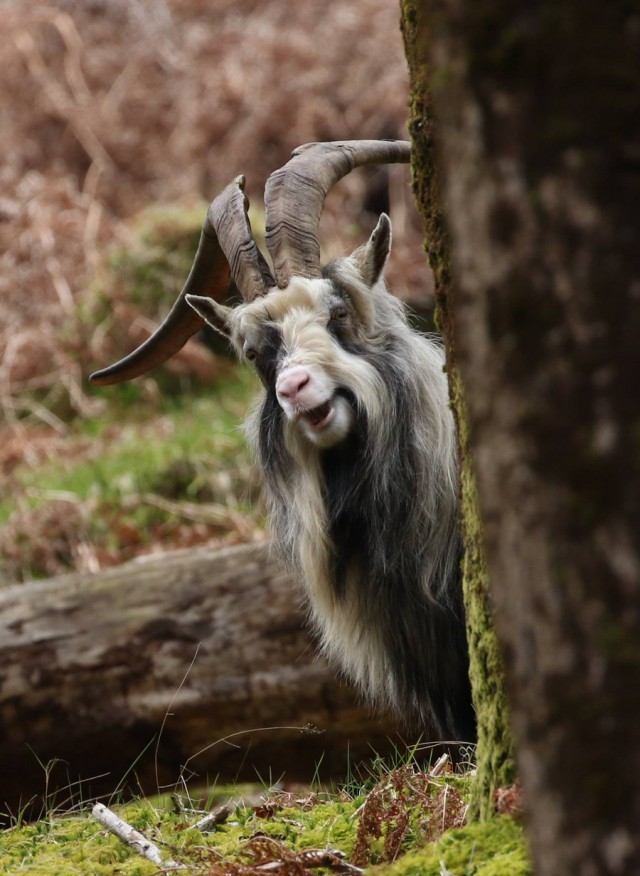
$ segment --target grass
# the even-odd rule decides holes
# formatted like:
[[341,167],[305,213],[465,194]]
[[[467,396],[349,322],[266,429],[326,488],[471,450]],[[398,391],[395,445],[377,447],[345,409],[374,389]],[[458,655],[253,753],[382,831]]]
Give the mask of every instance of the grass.
[[251,371],[231,366],[205,393],[133,400],[116,391],[111,399],[103,390],[100,415],[69,422],[62,446],[32,465],[25,460],[11,470],[11,485],[0,502],[0,577],[8,581],[43,577],[78,568],[79,557],[94,558],[94,568],[130,558],[158,540],[166,547],[180,547],[217,538],[231,540],[243,533],[247,537],[261,526],[258,496],[258,483],[240,426],[257,385]]
[[[52,491],[69,491],[84,499],[97,495],[107,498],[118,498],[133,485],[140,490],[162,488],[163,473],[179,460],[192,460],[216,458],[221,467],[248,465],[249,460],[240,426],[246,406],[256,386],[249,372],[238,368],[232,377],[220,383],[206,396],[170,399],[155,411],[148,406],[142,407],[113,405],[98,418],[81,421],[68,437],[69,443],[81,442],[87,457],[72,456],[60,462],[52,461],[36,470],[25,468],[20,472],[20,481],[25,491],[39,489],[44,493]],[[6,500],[0,506],[3,510],[7,508]]]

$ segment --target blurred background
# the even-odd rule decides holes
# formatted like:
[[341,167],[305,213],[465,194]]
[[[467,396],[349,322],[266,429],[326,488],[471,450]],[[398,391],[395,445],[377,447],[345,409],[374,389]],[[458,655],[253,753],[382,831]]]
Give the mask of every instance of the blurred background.
[[[87,374],[128,352],[151,332],[170,306],[188,273],[207,203],[238,173],[246,174],[252,221],[258,239],[263,225],[261,193],[268,174],[287,161],[292,148],[307,141],[358,138],[406,138],[408,86],[397,4],[382,0],[196,0],[100,0],[36,2],[6,1],[2,5],[3,46],[0,76],[0,584],[74,571],[95,571],[138,555],[201,543],[232,543],[265,539],[256,478],[238,426],[257,384],[250,373],[234,365],[218,342],[209,336],[192,341],[169,365],[134,384],[100,390],[88,388]],[[412,200],[408,167],[357,170],[337,186],[328,198],[320,232],[326,258],[348,252],[366,239],[382,209],[391,212],[395,241],[387,277],[395,293],[428,313],[433,289],[425,263],[420,225]]]

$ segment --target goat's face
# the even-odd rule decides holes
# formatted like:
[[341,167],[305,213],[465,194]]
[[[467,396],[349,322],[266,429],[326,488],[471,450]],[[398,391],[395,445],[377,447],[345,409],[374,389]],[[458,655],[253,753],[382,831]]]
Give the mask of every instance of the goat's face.
[[389,251],[390,229],[388,218],[383,217],[366,246],[355,251],[350,257],[336,261],[325,269],[325,279],[292,278],[285,289],[273,289],[265,296],[233,309],[223,307],[210,299],[189,297],[189,302],[206,321],[230,339],[239,357],[253,363],[267,391],[274,393],[288,423],[289,430],[317,447],[326,448],[336,445],[348,436],[356,422],[356,405],[372,412],[380,395],[378,373],[362,354],[376,335],[375,300],[378,294],[388,294],[376,288]]

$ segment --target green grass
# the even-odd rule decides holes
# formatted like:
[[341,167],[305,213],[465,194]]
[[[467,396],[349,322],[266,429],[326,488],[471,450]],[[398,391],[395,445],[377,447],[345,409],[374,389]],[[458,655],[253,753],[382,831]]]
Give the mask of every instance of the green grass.
[[161,484],[161,473],[178,460],[215,459],[221,468],[250,463],[241,428],[244,413],[257,386],[250,372],[238,368],[234,377],[215,387],[206,395],[171,398],[157,411],[132,405],[122,407],[116,403],[98,419],[80,421],[73,437],[90,437],[99,450],[96,454],[87,449],[87,459],[50,464],[35,471],[25,471],[20,479],[26,489],[36,486],[43,491],[71,491],[83,499],[98,495],[114,499],[125,491],[154,489]]
[[[239,519],[246,516],[247,526],[261,525],[258,496],[259,481],[240,427],[258,384],[253,372],[236,366],[204,392],[179,396],[159,396],[154,402],[143,397],[133,401],[127,393],[101,391],[102,407],[98,417],[78,418],[69,423],[61,456],[33,466],[24,462],[11,472],[11,486],[0,502],[0,525],[4,526],[0,548],[0,575],[7,581],[43,577],[72,569],[81,541],[84,549],[99,553],[108,564],[119,559],[124,560],[155,539],[177,547],[191,543],[189,539],[222,538],[237,528]],[[65,518],[78,520],[75,529]]]

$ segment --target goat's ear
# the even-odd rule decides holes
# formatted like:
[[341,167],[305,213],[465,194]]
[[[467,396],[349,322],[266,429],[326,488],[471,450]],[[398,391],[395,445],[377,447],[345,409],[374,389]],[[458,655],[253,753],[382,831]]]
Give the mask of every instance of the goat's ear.
[[187,303],[204,319],[206,323],[229,339],[231,333],[230,328],[230,320],[233,309],[222,305],[210,298],[206,297],[188,294],[186,298]]
[[388,215],[383,213],[380,218],[366,245],[355,252],[353,257],[364,282],[371,287],[377,282],[381,275],[390,251],[391,241],[391,224]]

